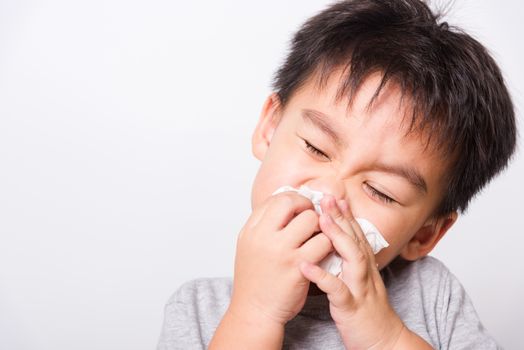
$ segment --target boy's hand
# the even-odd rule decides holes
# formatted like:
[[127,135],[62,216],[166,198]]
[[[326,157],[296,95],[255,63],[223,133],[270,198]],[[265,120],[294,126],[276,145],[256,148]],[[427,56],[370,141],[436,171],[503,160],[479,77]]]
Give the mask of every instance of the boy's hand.
[[306,260],[301,265],[301,270],[305,277],[316,284],[322,290],[327,293],[330,304],[330,311],[347,349],[393,349],[402,334],[409,332],[388,302],[387,293],[378,269],[373,252],[356,220],[352,216],[346,201],[342,200],[337,202],[333,196],[325,196],[321,203],[323,213],[319,220],[321,230],[332,242],[335,249],[343,259],[343,270],[338,278]]
[[238,236],[232,298],[229,310],[238,318],[257,325],[270,323],[283,326],[301,310],[305,302],[310,282],[302,274],[299,267],[301,261],[305,260],[317,263],[333,250],[331,242],[323,233],[313,235],[320,231],[317,215],[310,200],[296,193],[284,192],[269,198],[260,206],[255,209]]

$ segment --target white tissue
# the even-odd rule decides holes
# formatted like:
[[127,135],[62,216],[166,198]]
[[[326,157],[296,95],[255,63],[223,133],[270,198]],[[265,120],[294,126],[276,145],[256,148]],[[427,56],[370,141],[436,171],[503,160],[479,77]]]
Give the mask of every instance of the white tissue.
[[[360,226],[375,255],[381,250],[389,246],[388,242],[384,238],[377,228],[369,221],[363,218],[355,218]],[[290,186],[282,186],[273,193],[273,195],[287,191],[293,191],[311,200],[314,206],[316,212],[320,215],[322,211],[320,206],[320,202],[323,196],[322,192],[313,190],[306,186],[301,186],[298,190]],[[333,252],[323,259],[319,264],[320,267],[336,276],[338,276],[342,270],[342,260],[339,254],[335,252]]]

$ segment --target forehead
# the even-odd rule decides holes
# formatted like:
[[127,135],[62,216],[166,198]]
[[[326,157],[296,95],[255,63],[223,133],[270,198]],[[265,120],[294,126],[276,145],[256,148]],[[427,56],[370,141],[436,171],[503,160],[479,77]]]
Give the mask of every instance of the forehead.
[[422,172],[435,173],[434,169],[438,169],[439,177],[443,179],[444,171],[448,169],[449,161],[442,152],[431,141],[431,133],[427,130],[415,128],[412,123],[413,111],[411,99],[393,82],[387,83],[377,95],[382,79],[381,74],[373,74],[366,78],[351,98],[340,94],[344,80],[342,71],[337,71],[332,74],[323,82],[314,76],[299,88],[291,98],[285,108],[290,110],[296,117],[296,121],[320,130],[340,148],[347,148],[351,146],[355,149],[366,150],[369,155],[377,158],[385,158],[393,162],[404,162],[410,161],[418,164]]
[[421,152],[435,154],[443,154],[440,145],[436,143],[436,139],[428,126],[421,126],[415,115],[416,111],[411,96],[400,88],[398,84],[391,80],[385,83],[383,81],[383,75],[379,72],[373,73],[366,77],[353,92],[347,85],[347,71],[342,69],[336,69],[328,75],[322,75],[317,72],[311,75],[309,79],[298,88],[286,105],[296,109],[309,109],[305,106],[316,107],[319,112],[317,116],[322,116],[327,122],[338,123],[346,123],[348,119],[358,120],[362,126],[369,126],[373,124],[380,124],[383,128],[375,128],[375,132],[381,133],[394,134],[406,142],[411,141],[421,145]]

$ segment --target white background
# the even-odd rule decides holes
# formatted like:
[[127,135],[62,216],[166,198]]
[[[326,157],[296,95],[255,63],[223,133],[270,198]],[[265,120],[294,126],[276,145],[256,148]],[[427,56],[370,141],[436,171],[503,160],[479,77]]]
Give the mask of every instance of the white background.
[[[164,303],[180,284],[192,278],[231,275],[236,235],[250,214],[250,187],[258,165],[250,150],[250,138],[274,71],[282,60],[291,35],[306,18],[323,8],[327,1],[125,1],[114,0],[76,1],[0,1],[0,349],[154,349],[161,327]],[[520,348],[524,318],[522,298],[524,294],[522,209],[524,160],[520,151],[509,169],[479,196],[468,211],[433,254],[443,260],[465,285],[487,329],[508,349]],[[448,20],[467,29],[491,50],[504,72],[518,110],[519,124],[523,128],[524,53],[521,24],[523,8],[519,1],[457,0]]]

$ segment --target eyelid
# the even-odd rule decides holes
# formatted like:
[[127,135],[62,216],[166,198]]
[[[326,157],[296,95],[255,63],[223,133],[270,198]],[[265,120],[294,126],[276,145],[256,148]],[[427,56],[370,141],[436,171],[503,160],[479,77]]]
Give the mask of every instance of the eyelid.
[[362,183],[371,193],[370,195],[375,197],[379,197],[378,199],[384,203],[389,205],[392,204],[396,204],[394,203],[400,204],[398,201],[391,196],[387,194],[386,194],[380,190],[366,182]]
[[317,155],[325,158],[329,160],[330,159],[328,155],[324,152],[313,145],[308,141],[306,139],[302,138],[302,139],[305,143],[306,147],[308,150],[308,151]]

